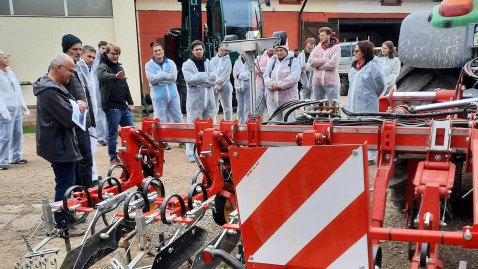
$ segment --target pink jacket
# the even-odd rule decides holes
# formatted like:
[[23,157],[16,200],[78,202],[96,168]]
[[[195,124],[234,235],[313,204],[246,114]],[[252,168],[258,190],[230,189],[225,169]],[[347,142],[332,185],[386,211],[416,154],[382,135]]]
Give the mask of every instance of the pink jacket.
[[[277,55],[272,56],[267,63],[267,67],[264,76],[265,85],[267,90],[267,102],[282,103],[293,100],[299,100],[298,91],[298,82],[300,78],[301,70],[298,60],[294,58],[293,53],[289,53],[282,61],[277,60]],[[270,91],[275,82],[277,82],[277,86],[281,87],[281,90],[277,91]],[[289,62],[292,65],[289,67]]]
[[[341,49],[336,38],[330,38],[335,40],[336,44],[324,50],[321,43],[318,44],[311,53],[309,60],[311,66],[315,68],[313,76],[313,85],[321,86],[328,85],[340,85],[340,80],[338,72],[338,67],[341,56]],[[326,62],[325,58],[329,58],[330,60]]]
[[[267,66],[267,61],[270,59],[267,53],[267,49],[256,61],[258,64],[260,68],[260,72],[261,71],[263,75],[265,71]],[[258,69],[256,68],[255,67],[256,81],[256,88],[259,89],[264,89],[261,77]]]

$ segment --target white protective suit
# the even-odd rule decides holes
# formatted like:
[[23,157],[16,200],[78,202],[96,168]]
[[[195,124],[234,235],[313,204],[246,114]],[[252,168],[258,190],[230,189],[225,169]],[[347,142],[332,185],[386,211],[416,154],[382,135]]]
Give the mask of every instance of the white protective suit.
[[[94,116],[98,115],[97,98],[97,94],[96,90],[97,86],[96,82],[97,78],[96,74],[93,71],[93,65],[91,71],[84,60],[80,58],[80,60],[75,64],[78,66],[78,70],[83,82],[85,83],[89,90]],[[92,166],[92,181],[98,180],[98,175],[95,158],[94,157],[96,153],[97,149],[98,136],[96,127],[89,126],[88,130],[91,144]]]
[[[349,88],[347,109],[352,112],[358,113],[363,112],[378,112],[379,108],[379,96],[384,92],[386,85],[385,77],[382,66],[376,56],[375,56],[373,60],[367,63],[358,71],[355,67],[355,61],[349,73],[348,77],[350,84]],[[368,160],[375,160],[375,151],[369,150],[368,153]]]
[[230,76],[232,69],[232,64],[230,58],[228,54],[224,55],[226,56],[221,57],[217,55],[211,59],[211,63],[216,69],[216,82],[220,80],[222,81],[222,84],[220,85],[216,83],[215,86],[218,90],[213,93],[215,93],[216,109],[216,117],[219,110],[219,99],[223,109],[224,119],[228,121],[233,121],[232,95],[233,89],[232,85],[230,81]]
[[[269,59],[265,73],[264,72],[265,87],[267,91],[267,107],[269,115],[271,116],[279,106],[289,101],[295,100],[299,100],[298,91],[298,82],[300,78],[301,69],[298,60],[294,56],[293,52],[289,51],[288,55],[281,61],[278,59],[276,54]],[[284,111],[272,119],[274,120],[283,121],[285,115],[288,111]],[[276,83],[281,89],[277,91],[272,91],[272,87]],[[291,113],[286,121],[292,121],[295,117],[294,113]]]
[[237,79],[234,80],[234,86],[236,90],[237,108],[237,117],[239,124],[246,124],[249,115],[251,115],[251,106],[250,77],[250,73],[247,67],[241,58],[237,59],[234,65],[233,74],[235,77],[237,74]]
[[[303,70],[305,71],[301,71],[300,81],[302,85],[302,89],[301,91],[300,98],[301,100],[310,99],[313,91],[313,75],[314,71],[309,71]],[[304,65],[306,69],[307,69],[311,68],[310,64],[306,59],[305,50],[303,50],[299,55],[297,58],[299,62],[301,69]]]
[[183,123],[183,116],[181,112],[179,95],[176,84],[177,74],[177,68],[175,63],[170,59],[165,58],[161,65],[154,59],[152,59],[145,64],[145,71],[151,91],[151,95],[154,111],[154,117],[159,119],[162,123],[171,122],[168,118],[169,118],[176,123]]
[[5,74],[1,69],[0,72],[0,165],[7,165],[10,157],[10,162],[22,161],[22,141],[23,137],[22,120],[22,112],[27,115],[30,114],[23,97],[21,88],[17,78],[11,69],[7,65]]
[[396,89],[396,79],[400,73],[401,65],[400,61],[398,57],[391,58],[387,57],[382,57],[378,59],[382,65],[382,66],[386,80],[386,91],[381,95],[385,95],[389,93],[392,88]]
[[[205,60],[204,64],[205,72],[199,72],[194,62],[189,58],[182,66],[182,70],[187,87],[187,99],[186,103],[187,117],[187,123],[194,123],[195,119],[207,119],[212,118],[215,122],[215,103],[213,87],[214,87],[216,80],[216,70],[209,60]],[[194,154],[194,144],[190,143],[186,143],[186,155]]]
[[97,69],[101,59],[101,55],[99,53],[99,49],[96,50],[96,57],[92,67],[91,73],[93,73],[94,82],[96,87],[90,90],[90,96],[94,90],[96,98],[96,103],[92,102],[96,105],[96,110],[94,110],[95,114],[96,128],[97,136],[99,141],[103,141],[106,139],[107,131],[106,117],[101,104],[101,95],[99,87],[99,82],[97,73]]

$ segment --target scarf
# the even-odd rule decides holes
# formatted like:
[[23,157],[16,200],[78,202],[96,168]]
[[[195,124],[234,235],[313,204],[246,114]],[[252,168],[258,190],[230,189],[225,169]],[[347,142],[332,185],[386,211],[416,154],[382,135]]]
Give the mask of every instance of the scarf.
[[195,64],[199,72],[205,72],[205,68],[204,64],[206,59],[204,57],[200,59],[198,59],[193,55],[192,54],[191,59]]

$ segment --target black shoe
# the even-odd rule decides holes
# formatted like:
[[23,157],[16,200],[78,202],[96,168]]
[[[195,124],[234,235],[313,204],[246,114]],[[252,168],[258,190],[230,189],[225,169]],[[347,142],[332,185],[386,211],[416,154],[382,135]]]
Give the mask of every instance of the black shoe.
[[10,163],[12,164],[26,164],[28,161],[25,159],[21,159],[21,160]]
[[104,140],[100,140],[96,143],[98,143],[98,145],[102,146],[106,146],[107,144]]
[[7,170],[8,168],[8,166],[6,165],[0,165],[0,170]]

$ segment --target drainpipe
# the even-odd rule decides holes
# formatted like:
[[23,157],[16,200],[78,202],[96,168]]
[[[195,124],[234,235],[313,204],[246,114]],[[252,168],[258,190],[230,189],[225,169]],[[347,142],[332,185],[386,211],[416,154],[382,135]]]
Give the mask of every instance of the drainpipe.
[[303,4],[299,13],[299,47],[303,48],[302,47],[302,14],[304,9],[306,5],[308,0],[305,0]]
[[[140,82],[141,102],[143,106],[145,109],[146,117],[149,117],[150,111],[149,112],[149,107],[145,100],[144,95],[142,84],[142,74],[141,69],[142,71],[141,60],[140,46],[139,35],[140,33],[138,23],[138,19],[137,8],[136,4],[137,0],[135,0],[134,3],[135,21],[137,33],[136,36],[137,42],[138,58],[139,74]],[[143,115],[143,111],[141,108],[141,112]]]

